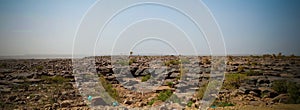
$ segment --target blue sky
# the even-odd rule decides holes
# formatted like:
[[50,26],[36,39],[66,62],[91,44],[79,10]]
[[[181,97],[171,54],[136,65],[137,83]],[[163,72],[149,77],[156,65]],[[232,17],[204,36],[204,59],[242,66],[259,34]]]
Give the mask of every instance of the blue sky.
[[[226,45],[227,53],[230,54],[261,54],[282,52],[287,55],[292,54],[300,55],[300,47],[298,43],[300,40],[300,21],[300,1],[298,0],[203,0],[203,1],[211,11],[219,25],[222,31]],[[81,19],[89,8],[97,0],[0,0],[0,56],[36,54],[72,54],[73,39]],[[197,45],[196,48],[200,51],[205,50],[205,44],[201,45]],[[169,11],[168,10],[162,10],[158,13],[163,14]],[[111,41],[112,39],[107,38],[102,42]],[[153,45],[153,49],[163,47]],[[147,44],[156,44],[152,41]],[[104,47],[109,45],[111,43],[107,43]],[[104,53],[109,51],[100,51]],[[171,50],[165,46],[167,49]]]
[[213,13],[221,28],[224,36],[229,53],[236,54],[243,53],[251,54],[274,53],[282,52],[286,54],[294,53],[299,55],[300,49],[298,42],[300,39],[300,31],[298,31],[300,28],[300,1],[298,0],[236,0],[206,0],[204,1]]

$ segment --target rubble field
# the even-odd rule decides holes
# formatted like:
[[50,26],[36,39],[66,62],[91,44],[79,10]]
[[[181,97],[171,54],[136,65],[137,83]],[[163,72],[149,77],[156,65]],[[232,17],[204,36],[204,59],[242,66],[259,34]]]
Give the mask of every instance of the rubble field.
[[[92,70],[90,74],[96,75],[98,77],[93,77],[93,81],[100,82],[105,90],[116,102],[114,103],[107,102],[100,97],[87,97],[86,95],[80,94],[85,85],[78,86],[78,82],[91,82],[79,76],[86,73],[76,73],[72,64],[72,59],[4,59],[0,60],[0,109],[6,110],[11,109],[90,109],[88,105],[95,106],[101,106],[100,108],[110,107],[114,106],[119,107],[148,109],[152,107],[157,107],[157,109],[198,109],[206,100],[202,100],[207,90],[211,89],[209,84],[211,77],[216,77],[225,78],[221,85],[214,89],[219,90],[218,94],[208,94],[215,97],[215,100],[209,108],[225,110],[229,109],[259,109],[264,110],[275,109],[294,109],[299,108],[300,100],[300,57],[291,56],[262,55],[264,56],[226,56],[222,61],[212,60],[212,56],[129,56],[127,61],[118,60],[114,61],[114,57],[106,56],[88,57],[83,59],[93,59],[92,66],[83,62],[82,65],[87,65]],[[138,85],[147,83],[151,84],[158,84],[154,86],[143,86],[149,91],[141,92]],[[221,66],[223,62],[224,69],[217,73],[213,65]],[[192,93],[189,95],[179,95],[182,93]],[[217,56],[215,59],[222,58]]]

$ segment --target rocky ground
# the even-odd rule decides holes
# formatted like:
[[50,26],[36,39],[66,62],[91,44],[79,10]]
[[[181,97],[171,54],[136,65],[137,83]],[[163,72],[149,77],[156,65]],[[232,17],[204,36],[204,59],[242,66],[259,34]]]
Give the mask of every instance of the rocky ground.
[[[104,56],[94,58],[93,67],[88,66],[90,74],[98,76],[92,78],[93,82],[101,82],[106,92],[118,102],[116,106],[125,106],[130,109],[138,107],[146,109],[156,106],[161,109],[194,109],[199,107],[203,102],[202,98],[206,90],[207,84],[212,76],[211,73],[214,62],[209,56],[204,57],[166,56],[134,56],[130,57],[129,62],[120,60],[114,61],[110,59],[113,57]],[[6,59],[0,61],[0,109],[89,109],[88,105],[96,106],[109,105],[113,105],[109,101],[105,101],[97,95],[95,95],[89,99],[87,94],[82,95],[84,89],[91,85],[90,81],[86,81],[86,76],[82,77],[80,73],[73,74],[72,59]],[[300,103],[300,85],[300,57],[275,55],[265,55],[263,56],[230,56],[226,57],[226,61],[225,79],[219,93],[210,109],[240,109],[244,107],[259,107],[262,109],[276,109],[277,105],[288,104],[295,104]],[[285,105],[288,110],[299,106],[297,105]],[[138,89],[141,83],[145,84],[143,89],[150,89],[145,91]],[[193,91],[191,95],[183,95],[179,93],[187,93]],[[145,82],[152,82],[149,84],[158,84],[152,87]],[[163,102],[173,102],[170,105]],[[87,65],[83,61],[80,65]],[[75,82],[84,82],[79,84]],[[184,99],[184,101],[176,99]]]

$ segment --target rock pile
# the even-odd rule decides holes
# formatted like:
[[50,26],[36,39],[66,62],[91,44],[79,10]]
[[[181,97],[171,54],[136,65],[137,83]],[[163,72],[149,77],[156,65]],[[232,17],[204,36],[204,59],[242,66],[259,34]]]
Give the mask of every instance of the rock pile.
[[[54,109],[63,108],[88,109],[87,104],[96,105],[100,105],[105,102],[102,98],[95,98],[86,104],[87,96],[80,94],[81,88],[88,88],[86,86],[94,87],[89,84],[85,85],[81,85],[75,82],[101,82],[98,78],[103,77],[107,87],[112,91],[117,91],[113,94],[117,99],[119,106],[125,106],[129,108],[133,108],[137,107],[144,108],[157,107],[169,109],[175,108],[179,109],[183,105],[186,107],[199,107],[202,103],[201,99],[204,93],[200,91],[205,91],[209,80],[214,75],[210,73],[213,69],[211,57],[205,56],[192,58],[184,56],[130,56],[129,61],[120,61],[112,62],[112,57],[106,56],[100,56],[93,58],[96,62],[92,62],[94,67],[91,67],[85,62],[80,63],[91,70],[92,74],[98,77],[89,78],[89,75],[75,74],[73,72],[71,59],[38,59],[0,60],[0,103],[0,108],[5,109],[11,109],[15,108],[24,109],[33,109],[37,108]],[[300,96],[295,94],[300,93],[300,57],[285,57],[275,58],[271,56],[228,56],[226,64],[225,80],[214,104],[215,106],[238,105],[255,105],[265,106],[277,103],[300,103]],[[176,101],[176,99],[183,99],[186,101]],[[163,103],[165,102],[173,102],[171,103]],[[75,75],[77,76],[75,81]],[[172,99],[171,101],[166,99]]]

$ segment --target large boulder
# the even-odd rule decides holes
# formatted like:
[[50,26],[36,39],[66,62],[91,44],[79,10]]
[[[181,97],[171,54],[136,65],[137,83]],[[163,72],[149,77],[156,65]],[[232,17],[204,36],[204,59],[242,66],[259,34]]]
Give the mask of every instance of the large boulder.
[[113,73],[112,68],[103,67],[100,67],[96,68],[97,73],[101,73],[103,75],[110,74],[108,73]]
[[264,98],[273,98],[277,96],[278,94],[276,91],[270,88],[260,87],[259,90],[261,90],[261,97]]
[[257,84],[270,84],[270,80],[266,78],[260,78],[257,80]]
[[143,68],[139,68],[132,74],[135,76],[139,76],[145,73],[143,72],[148,68],[145,67],[141,67]]
[[281,94],[272,99],[272,102],[279,103],[287,103],[289,99],[289,96],[286,94]]
[[108,104],[101,98],[94,98],[92,101],[92,106],[105,106],[110,105]]

